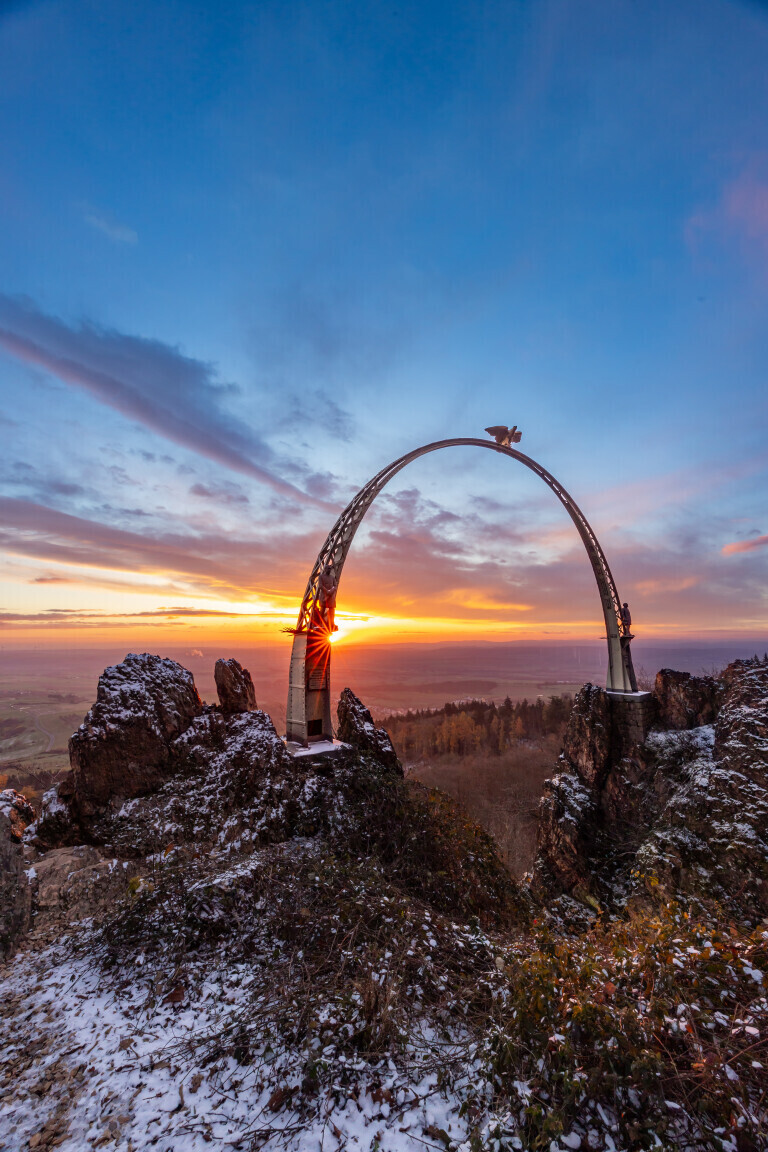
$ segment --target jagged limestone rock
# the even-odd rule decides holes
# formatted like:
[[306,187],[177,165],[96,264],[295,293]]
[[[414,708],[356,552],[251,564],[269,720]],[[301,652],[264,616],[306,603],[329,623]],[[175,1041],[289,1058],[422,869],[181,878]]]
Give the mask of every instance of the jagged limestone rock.
[[170,743],[189,726],[203,709],[192,674],[174,661],[145,653],[128,655],[122,663],[106,669],[99,680],[96,702],[69,743],[70,759],[74,776],[74,787],[81,819],[88,819],[116,798],[127,799],[149,793],[161,785],[172,769]]
[[591,871],[590,860],[595,848],[594,839],[597,817],[595,804],[591,793],[573,771],[564,771],[545,783],[539,810],[540,816],[534,888],[541,894],[553,891],[570,892],[578,886],[589,887]]
[[[628,757],[611,748],[605,765],[605,718],[592,688],[582,701],[566,738],[568,753],[560,758],[561,773],[548,783],[542,805],[534,883],[542,892],[573,892],[589,883],[591,891],[612,904],[641,899],[671,899],[682,894],[714,901],[753,922],[768,914],[768,664],[757,661],[737,661],[722,673],[713,691],[690,678],[663,677],[665,684],[674,684],[674,708],[663,713],[679,727],[653,732]],[[716,701],[720,707],[715,724],[688,727],[691,718],[709,714]]]
[[235,658],[216,660],[214,676],[221,709],[226,714],[254,711],[257,707],[253,682],[249,671],[243,668]]
[[541,893],[556,891],[569,892],[578,887],[589,888],[593,870],[592,862],[600,829],[598,794],[611,766],[612,736],[610,702],[603,688],[588,683],[577,694],[564,738],[557,776],[546,782],[540,806],[534,886]]
[[292,792],[300,790],[300,780],[293,781],[293,762],[268,715],[259,710],[226,716],[213,707],[201,713],[171,745],[171,761],[174,771],[157,791],[106,810],[92,827],[99,841],[126,855],[142,855],[163,850],[170,844],[204,846],[233,844],[284,838],[290,825],[294,804]]
[[370,712],[349,688],[345,688],[342,692],[339,700],[337,713],[338,723],[337,735],[340,740],[363,752],[373,755],[378,761],[401,776],[403,771],[389,736],[385,730],[376,728]]
[[657,672],[653,693],[658,705],[657,726],[663,730],[686,730],[714,722],[723,685],[715,677],[698,677],[687,673],[665,668]]
[[54,848],[82,843],[88,834],[80,827],[74,781],[74,774],[70,771],[56,786],[48,790],[43,796],[40,816],[25,831],[24,838],[26,842],[43,851]]
[[589,683],[580,690],[576,697],[564,738],[563,757],[589,789],[601,787],[610,766],[612,746],[610,702],[604,689]]

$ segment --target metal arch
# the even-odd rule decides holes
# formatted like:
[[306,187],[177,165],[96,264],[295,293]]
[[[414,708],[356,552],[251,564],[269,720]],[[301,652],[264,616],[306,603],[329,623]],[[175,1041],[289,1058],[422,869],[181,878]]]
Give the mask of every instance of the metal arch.
[[[356,532],[371,504],[382,489],[400,470],[419,457],[440,449],[457,446],[477,446],[514,458],[539,476],[556,495],[576,526],[590,560],[598,587],[605,618],[609,657],[607,687],[610,692],[637,692],[637,686],[630,650],[630,634],[622,619],[619,595],[607,561],[595,534],[581,510],[566,490],[545,468],[523,453],[492,441],[470,438],[456,438],[431,443],[410,452],[384,468],[363,487],[343,511],[326,539],[311,572],[301,605],[294,635],[287,716],[287,736],[304,743],[313,738],[331,739],[329,670],[330,662],[329,627],[318,605],[323,574],[333,565],[336,588],[340,582],[343,566]],[[308,699],[318,692],[324,699]]]

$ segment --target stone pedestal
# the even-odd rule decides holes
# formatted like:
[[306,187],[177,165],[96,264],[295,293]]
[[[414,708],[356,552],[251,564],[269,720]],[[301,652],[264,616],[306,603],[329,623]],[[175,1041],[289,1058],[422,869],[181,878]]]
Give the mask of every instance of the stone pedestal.
[[656,717],[657,705],[652,692],[622,693],[607,691],[611,714],[612,746],[620,751],[621,756],[627,755],[632,747],[644,742]]

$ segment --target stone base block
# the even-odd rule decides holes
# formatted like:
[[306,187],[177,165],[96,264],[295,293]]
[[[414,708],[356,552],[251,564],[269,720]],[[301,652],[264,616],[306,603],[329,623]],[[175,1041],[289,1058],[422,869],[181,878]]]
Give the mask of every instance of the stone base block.
[[610,703],[613,747],[619,747],[621,756],[627,755],[632,747],[644,742],[656,718],[657,706],[656,700],[651,692],[623,693],[607,691],[607,695]]

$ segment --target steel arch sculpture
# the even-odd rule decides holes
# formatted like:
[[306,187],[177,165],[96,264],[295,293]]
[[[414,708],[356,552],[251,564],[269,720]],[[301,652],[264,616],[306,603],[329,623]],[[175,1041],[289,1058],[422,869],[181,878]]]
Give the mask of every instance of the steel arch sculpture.
[[457,438],[430,443],[406,454],[383,469],[364,486],[342,512],[327,538],[312,569],[300,608],[291,657],[287,714],[287,739],[306,745],[312,741],[332,739],[330,684],[330,644],[336,593],[347,554],[362,519],[381,490],[398,472],[418,457],[444,448],[466,446],[488,449],[519,461],[542,479],[555,494],[572,519],[586,549],[597,583],[605,620],[608,649],[607,687],[609,691],[625,693],[638,691],[630,650],[631,634],[622,619],[621,604],[615,582],[602,549],[588,521],[570,495],[548,471],[530,457],[506,445],[474,438]]

